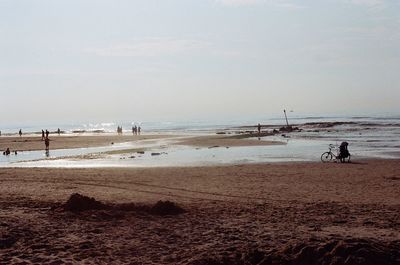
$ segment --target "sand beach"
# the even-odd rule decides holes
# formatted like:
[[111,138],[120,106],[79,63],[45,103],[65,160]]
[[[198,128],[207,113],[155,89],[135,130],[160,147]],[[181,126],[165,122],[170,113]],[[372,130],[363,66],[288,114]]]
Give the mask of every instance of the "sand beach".
[[[400,165],[399,160],[368,159],[345,163],[298,162],[249,164],[236,164],[221,166],[148,168],[80,168],[76,169],[60,168],[0,168],[0,264],[190,264],[195,265],[220,264],[399,264],[400,260]],[[113,142],[132,140],[129,136],[119,138],[112,136],[93,136],[89,137],[56,137],[53,146],[66,147],[97,145]],[[197,137],[184,140],[196,146],[224,145],[229,143],[214,136],[209,138]],[[37,144],[42,144],[36,140],[28,142],[27,149],[35,149]],[[3,137],[0,141],[18,144],[17,139]],[[229,145],[246,144],[246,139],[239,139]]]

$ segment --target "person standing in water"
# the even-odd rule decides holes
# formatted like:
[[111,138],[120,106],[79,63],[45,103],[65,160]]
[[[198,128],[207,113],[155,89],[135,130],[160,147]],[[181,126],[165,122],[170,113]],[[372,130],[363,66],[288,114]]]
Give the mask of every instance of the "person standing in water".
[[22,129],[20,129],[19,132],[19,136],[22,137]]
[[60,137],[61,132],[60,128],[58,128],[57,132]]
[[46,133],[46,138],[50,137],[49,136],[49,131],[46,129],[45,135]]
[[261,126],[259,122],[257,127],[258,131],[259,135],[261,132]]
[[43,129],[42,130],[42,141],[45,140],[45,133]]

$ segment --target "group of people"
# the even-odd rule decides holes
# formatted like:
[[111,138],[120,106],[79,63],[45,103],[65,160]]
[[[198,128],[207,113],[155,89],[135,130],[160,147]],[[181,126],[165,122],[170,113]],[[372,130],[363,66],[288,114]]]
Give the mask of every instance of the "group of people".
[[140,126],[136,126],[136,125],[132,127],[132,134],[135,135],[140,135],[141,133],[141,127]]
[[[49,150],[49,146],[50,142],[49,136],[50,132],[46,129],[46,131],[42,130],[42,141],[45,141],[45,146],[46,154]],[[59,133],[60,129],[58,129],[58,134],[61,134]]]
[[[134,125],[132,128],[132,134],[135,135],[140,135],[141,133],[141,127],[139,126]],[[117,131],[118,135],[122,135],[123,133],[123,131],[122,126],[118,126],[117,129]]]
[[[47,129],[41,131],[41,140],[45,142],[45,146],[46,154],[47,154],[49,150],[50,141],[49,137],[50,133]],[[7,156],[11,154],[10,148],[7,148],[2,154]],[[18,133],[21,138],[22,136],[22,129],[20,129]],[[61,133],[61,132],[60,128],[58,128],[57,133],[59,136]],[[14,151],[15,155],[16,155],[19,153],[16,151]],[[1,133],[0,131],[0,135],[1,137]]]

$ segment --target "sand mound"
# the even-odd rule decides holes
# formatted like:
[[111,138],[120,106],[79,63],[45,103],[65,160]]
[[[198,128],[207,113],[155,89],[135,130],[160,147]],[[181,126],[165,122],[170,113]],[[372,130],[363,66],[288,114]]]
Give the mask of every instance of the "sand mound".
[[256,249],[241,253],[236,253],[232,256],[228,257],[208,257],[199,259],[191,262],[190,265],[254,265],[252,264],[265,265],[277,264],[284,265],[378,265],[391,265],[400,264],[400,241],[389,243],[383,243],[370,240],[356,239],[348,240],[334,240],[327,243],[315,242],[302,243],[293,245],[289,245],[279,249],[264,251]]
[[164,216],[169,215],[177,215],[185,212],[185,210],[173,202],[169,201],[159,201],[153,205],[144,205],[132,203],[114,204],[105,204],[90,197],[89,197],[76,193],[71,195],[67,202],[62,207],[65,211],[78,212],[92,210],[105,210],[133,212],[143,213],[147,213],[155,215],[160,215]]
[[67,211],[77,212],[91,210],[97,210],[106,209],[110,207],[98,201],[93,198],[89,197],[76,193],[71,195],[67,202],[65,203],[64,208]]
[[151,213],[158,215],[177,215],[185,212],[186,211],[173,202],[167,201],[158,201],[151,209]]

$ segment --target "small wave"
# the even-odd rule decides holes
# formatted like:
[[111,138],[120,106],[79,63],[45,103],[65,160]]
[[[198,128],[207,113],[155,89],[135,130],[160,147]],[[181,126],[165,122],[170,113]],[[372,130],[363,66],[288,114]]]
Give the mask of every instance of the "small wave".
[[308,122],[303,124],[305,126],[310,126],[320,128],[328,128],[341,125],[354,125],[358,123],[354,122]]

